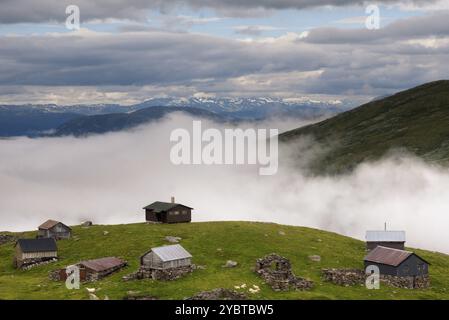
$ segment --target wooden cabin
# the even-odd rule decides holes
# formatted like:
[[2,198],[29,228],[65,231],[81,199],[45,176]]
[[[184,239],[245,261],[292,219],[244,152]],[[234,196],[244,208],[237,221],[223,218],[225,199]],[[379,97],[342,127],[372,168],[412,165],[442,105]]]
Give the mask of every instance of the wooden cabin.
[[71,236],[72,231],[71,228],[64,224],[58,221],[52,220],[48,220],[42,224],[38,227],[38,238],[53,238],[56,240],[65,239],[69,239]]
[[101,279],[113,273],[114,273],[127,266],[127,262],[119,258],[113,257],[107,257],[105,258],[96,259],[92,260],[82,261],[79,264],[80,269],[85,271],[85,275],[87,281],[93,281]]
[[190,266],[191,264],[192,255],[187,251],[180,245],[176,244],[177,245],[172,245],[153,248],[145,254],[141,256],[141,267],[145,269],[157,269],[164,270],[174,268]]
[[43,262],[55,259],[58,257],[57,252],[57,247],[55,239],[51,238],[43,238],[41,239],[20,239],[16,242],[15,249],[15,254],[13,263],[16,268],[22,268],[33,264],[37,264]]
[[413,252],[380,246],[378,246],[370,251],[364,259],[365,268],[371,265],[375,265],[379,267],[380,273],[382,275],[386,275],[402,277],[406,277],[411,276],[415,277],[422,276],[427,276],[429,272],[429,263],[414,253]]
[[171,202],[155,202],[143,208],[145,210],[146,220],[147,222],[162,223],[180,223],[191,222],[191,212],[193,208],[175,202],[174,197],[172,197]]
[[406,238],[405,231],[390,231],[385,230],[381,231],[366,231],[366,247],[369,252],[378,246],[381,246],[395,249],[404,250],[405,248],[405,244]]
[[[97,259],[82,261],[74,265],[79,268],[80,281],[84,282],[87,281],[94,281],[99,280],[118,271],[123,268],[127,266],[127,262],[121,259],[114,257],[106,257]],[[67,267],[62,269],[54,271],[56,274],[54,277],[55,280],[60,280],[65,281],[67,278]]]

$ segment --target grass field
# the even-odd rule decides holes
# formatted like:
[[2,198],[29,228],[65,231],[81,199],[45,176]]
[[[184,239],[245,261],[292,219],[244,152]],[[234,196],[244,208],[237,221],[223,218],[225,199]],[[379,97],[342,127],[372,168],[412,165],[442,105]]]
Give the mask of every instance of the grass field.
[[[350,287],[343,287],[323,282],[320,275],[321,268],[363,268],[362,260],[365,253],[364,242],[336,234],[308,228],[262,223],[240,222],[209,222],[171,225],[132,224],[128,225],[99,225],[88,228],[74,227],[74,238],[58,242],[60,261],[51,264],[37,267],[28,271],[15,270],[12,265],[13,251],[12,243],[0,245],[0,299],[88,299],[87,287],[97,289],[97,295],[101,298],[122,299],[130,290],[162,299],[181,299],[191,296],[200,291],[222,287],[229,288],[243,284],[260,286],[261,290],[258,294],[248,294],[251,299],[449,299],[449,256],[443,254],[420,250],[415,251],[430,263],[430,272],[432,288],[424,290],[409,290],[383,286],[378,290],[367,290],[364,286]],[[182,237],[181,243],[193,256],[193,263],[207,267],[176,281],[166,282],[150,280],[122,281],[121,277],[138,269],[139,256],[152,247],[167,244],[164,237],[169,235]],[[97,258],[107,256],[119,256],[129,261],[129,267],[99,282],[82,285],[81,290],[68,290],[63,282],[54,282],[48,279],[48,272],[77,262],[81,260]],[[315,287],[310,291],[275,292],[260,279],[252,270],[256,259],[272,252],[280,254],[290,259],[296,275],[315,281]],[[239,263],[238,267],[230,269],[222,267],[227,260],[234,260]],[[308,255],[321,255],[321,262],[313,262],[309,260]],[[36,232],[27,232],[19,235],[23,237],[35,237]],[[110,233],[104,235],[104,230]]]

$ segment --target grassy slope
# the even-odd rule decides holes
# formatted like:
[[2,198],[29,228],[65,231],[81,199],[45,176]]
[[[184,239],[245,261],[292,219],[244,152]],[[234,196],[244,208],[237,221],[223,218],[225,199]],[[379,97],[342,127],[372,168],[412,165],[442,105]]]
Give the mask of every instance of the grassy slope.
[[[16,271],[12,266],[13,249],[11,244],[0,245],[0,299],[87,299],[87,293],[85,289],[68,291],[63,283],[53,282],[47,279],[48,271],[74,263],[82,259],[89,259],[113,255],[125,258],[131,264],[127,269],[94,284],[88,284],[84,286],[99,288],[98,295],[102,298],[106,295],[112,299],[120,299],[130,290],[137,291],[164,299],[181,299],[192,295],[199,291],[221,287],[230,288],[243,283],[249,285],[256,284],[261,287],[261,292],[250,297],[257,299],[430,299],[449,299],[449,256],[419,250],[418,253],[432,264],[431,269],[432,289],[424,290],[406,290],[383,286],[379,291],[369,291],[363,287],[344,287],[322,282],[320,278],[320,269],[328,267],[338,267],[361,268],[364,254],[364,242],[332,233],[306,228],[263,223],[237,222],[212,222],[171,225],[153,225],[141,224],[106,226],[96,226],[86,229],[74,226],[75,239],[65,240],[58,242],[61,261],[27,271]],[[193,255],[195,264],[207,266],[206,270],[197,270],[187,277],[171,282],[161,282],[150,280],[123,282],[120,277],[137,269],[139,256],[151,247],[165,244],[164,237],[168,235],[183,237],[182,243]],[[296,275],[315,280],[315,288],[308,292],[274,292],[257,277],[251,270],[256,259],[271,252],[275,252],[290,258]],[[229,259],[239,261],[239,267],[232,269],[226,269],[221,266]],[[309,260],[308,255],[319,254],[322,258],[322,262],[313,262]],[[25,236],[32,237],[36,233],[30,232]],[[109,231],[108,235],[102,235],[105,230]],[[278,231],[284,231],[286,235],[281,235]]]
[[404,149],[419,156],[428,161],[447,165],[449,158],[449,81],[436,81],[394,95],[378,101],[374,101],[316,124],[293,130],[280,135],[281,141],[291,141],[302,136],[312,136],[319,142],[329,147],[329,151],[320,156],[318,160],[312,163],[312,170],[318,173],[340,173],[351,169],[361,162],[368,160],[376,160],[392,149]]

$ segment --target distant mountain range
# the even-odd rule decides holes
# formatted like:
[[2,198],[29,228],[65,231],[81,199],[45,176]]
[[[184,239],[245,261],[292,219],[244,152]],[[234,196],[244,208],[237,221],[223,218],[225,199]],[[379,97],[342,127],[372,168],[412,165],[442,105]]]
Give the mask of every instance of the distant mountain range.
[[156,121],[173,112],[182,112],[196,118],[207,119],[221,122],[226,120],[224,116],[202,109],[190,107],[150,107],[127,113],[115,113],[98,115],[84,116],[78,117],[67,122],[57,128],[51,136],[65,136],[69,135],[78,136],[84,136],[92,134],[100,134],[117,131],[127,130],[149,122]]
[[352,110],[337,115],[321,122],[300,128],[281,134],[280,141],[289,143],[289,148],[292,152],[299,144],[298,139],[305,137],[311,137],[323,146],[324,150],[310,164],[309,168],[315,173],[321,174],[326,173],[331,174],[348,172],[362,162],[376,160],[380,158],[392,150],[405,150],[420,157],[429,162],[441,164],[449,164],[449,80],[443,80],[425,84],[382,99],[377,99]]
[[[348,109],[352,107],[351,103],[339,101],[317,101],[304,98],[292,100],[275,98],[154,98],[141,103],[129,106],[114,104],[101,104],[61,106],[53,104],[39,105],[8,105],[0,106],[0,137],[21,136],[29,136],[34,137],[54,132],[59,135],[64,134],[82,135],[92,133],[101,133],[127,129],[148,121],[159,119],[159,115],[177,111],[184,111],[192,115],[206,116],[217,121],[243,121],[248,120],[255,121],[275,117],[290,117],[309,120],[325,116],[330,116]],[[127,114],[154,107],[160,108],[128,116]],[[208,114],[199,112],[199,110],[207,110]]]

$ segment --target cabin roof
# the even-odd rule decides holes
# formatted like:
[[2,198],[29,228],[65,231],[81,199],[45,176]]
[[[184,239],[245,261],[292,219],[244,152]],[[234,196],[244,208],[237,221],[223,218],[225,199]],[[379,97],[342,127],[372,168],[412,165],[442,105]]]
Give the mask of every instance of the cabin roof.
[[398,266],[408,258],[412,255],[416,256],[420,259],[427,263],[426,261],[415,254],[415,253],[408,251],[396,249],[381,246],[377,246],[376,248],[369,252],[367,256],[363,259],[365,261],[377,263],[388,265],[396,267]]
[[366,231],[366,241],[371,242],[405,242],[406,240],[406,236],[405,231],[391,231],[387,230],[389,231]]
[[89,269],[93,270],[97,272],[106,271],[106,270],[120,266],[126,263],[127,262],[123,260],[115,257],[104,257],[106,258],[102,258],[91,260],[81,261],[79,264]]
[[176,244],[177,245],[171,245],[153,248],[149,251],[155,254],[164,262],[189,258],[192,258],[192,255],[180,245]]
[[57,247],[56,242],[53,238],[43,238],[41,239],[19,239],[17,242],[21,249],[23,253],[42,252],[48,252],[57,251]]
[[62,224],[69,229],[72,229],[59,221],[51,220],[52,219],[48,220],[39,226],[38,228],[44,230],[48,230],[52,228],[58,224],[60,223]]
[[166,211],[171,209],[177,206],[182,206],[190,209],[194,209],[192,208],[182,204],[177,203],[165,202],[156,201],[149,205],[143,208],[144,209],[148,210],[152,210],[157,213]]

